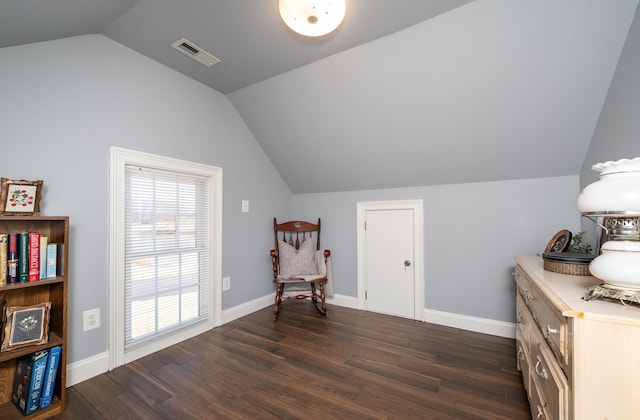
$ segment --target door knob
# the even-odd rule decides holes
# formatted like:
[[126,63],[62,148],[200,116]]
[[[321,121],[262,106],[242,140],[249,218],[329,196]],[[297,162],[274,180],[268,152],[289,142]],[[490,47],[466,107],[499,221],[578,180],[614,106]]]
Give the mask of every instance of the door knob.
[[411,261],[407,260],[405,260],[404,263],[405,267],[407,267],[411,266]]

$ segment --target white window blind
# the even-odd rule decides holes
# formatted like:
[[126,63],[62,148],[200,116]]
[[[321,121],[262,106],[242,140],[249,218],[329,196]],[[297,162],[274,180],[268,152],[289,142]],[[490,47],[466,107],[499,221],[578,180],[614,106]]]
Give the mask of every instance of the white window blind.
[[125,348],[147,341],[185,326],[206,320],[209,314],[209,228],[209,216],[208,178],[204,176],[126,164],[125,171]]

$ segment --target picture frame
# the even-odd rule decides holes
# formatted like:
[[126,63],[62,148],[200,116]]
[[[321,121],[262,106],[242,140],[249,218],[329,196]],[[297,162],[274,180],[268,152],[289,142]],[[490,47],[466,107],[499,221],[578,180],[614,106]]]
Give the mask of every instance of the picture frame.
[[562,230],[557,232],[553,237],[548,243],[545,249],[545,253],[556,252],[562,252],[566,251],[569,246],[571,242],[572,237],[572,233],[568,230]]
[[46,302],[33,305],[5,307],[5,322],[2,341],[0,347],[0,351],[7,351],[27,346],[43,344],[48,342],[51,302]]
[[0,178],[0,215],[27,215],[38,216],[40,211],[40,201],[43,184],[42,180],[33,181],[21,180],[14,180],[6,178]]

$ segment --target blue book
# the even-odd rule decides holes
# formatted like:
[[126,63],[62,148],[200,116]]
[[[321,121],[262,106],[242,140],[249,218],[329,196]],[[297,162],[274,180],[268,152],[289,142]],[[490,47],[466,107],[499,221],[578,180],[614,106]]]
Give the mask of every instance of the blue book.
[[49,243],[47,246],[47,253],[46,274],[46,278],[55,278],[57,275],[57,243]]
[[40,238],[40,279],[43,279],[47,278],[46,271],[47,258],[46,257],[47,255],[48,237],[44,235],[41,235]]
[[43,383],[40,407],[45,408],[50,406],[52,401],[57,372],[61,351],[61,346],[57,346],[49,349],[49,355]]
[[47,365],[48,354],[48,350],[43,350],[35,353],[23,356],[17,360],[12,399],[13,403],[26,415],[30,415],[38,409],[40,405],[40,398],[45,370]]

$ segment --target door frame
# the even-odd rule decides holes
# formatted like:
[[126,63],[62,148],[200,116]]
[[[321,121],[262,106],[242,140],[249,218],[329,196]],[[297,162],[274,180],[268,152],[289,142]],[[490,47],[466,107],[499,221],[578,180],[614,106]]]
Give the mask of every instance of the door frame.
[[423,260],[424,255],[423,251],[424,247],[423,240],[423,199],[415,200],[378,201],[372,202],[357,202],[357,265],[358,309],[363,310],[367,308],[365,296],[366,288],[366,256],[365,223],[367,211],[384,210],[413,210],[414,248],[414,320],[424,321],[424,273]]

